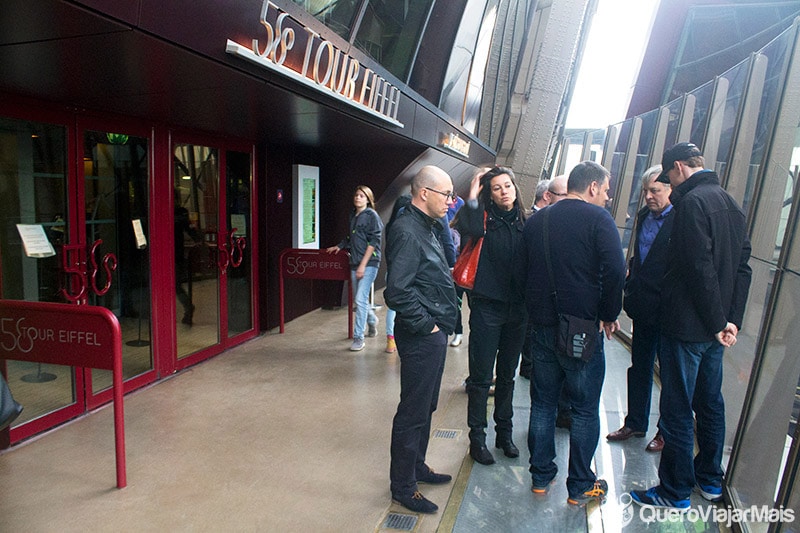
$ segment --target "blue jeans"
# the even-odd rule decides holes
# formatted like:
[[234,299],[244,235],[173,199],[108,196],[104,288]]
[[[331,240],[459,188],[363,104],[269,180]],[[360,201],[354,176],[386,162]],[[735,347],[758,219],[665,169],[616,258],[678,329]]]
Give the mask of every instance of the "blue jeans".
[[400,400],[393,422],[391,440],[390,488],[393,497],[407,497],[417,491],[417,477],[428,472],[425,460],[430,434],[432,413],[436,410],[447,350],[447,335],[441,331],[425,335],[415,335],[398,326],[396,333],[396,340],[400,362]]
[[528,441],[532,479],[534,486],[545,486],[553,480],[557,473],[555,441],[555,423],[562,383],[572,404],[572,415],[567,486],[569,496],[574,497],[591,488],[597,477],[591,469],[591,462],[597,446],[600,430],[599,403],[605,372],[605,362],[603,338],[600,332],[594,356],[588,362],[555,353],[556,326],[533,325],[531,329],[533,372],[531,383],[531,408]]
[[648,432],[654,364],[656,357],[659,341],[659,326],[648,324],[644,322],[634,321],[633,336],[631,351],[631,366],[627,372],[627,405],[628,413],[625,419],[624,426],[636,431]]
[[394,328],[396,313],[396,311],[392,309],[387,307],[386,320],[385,329],[387,337],[391,336],[392,338],[394,335]]
[[366,266],[363,278],[357,279],[355,270],[351,270],[351,283],[354,291],[354,295],[356,310],[356,315],[354,329],[354,339],[363,339],[367,324],[375,325],[378,321],[369,300],[371,287],[378,273],[378,267],[370,266]]
[[[676,500],[689,499],[694,483],[720,487],[723,475],[721,465],[725,436],[725,408],[721,391],[723,346],[716,341],[704,342],[684,342],[661,335],[660,374],[662,385],[660,405],[661,419],[659,423],[665,442],[659,466],[660,485],[658,491],[661,496]],[[694,427],[693,423],[696,418],[698,455],[694,457]]]

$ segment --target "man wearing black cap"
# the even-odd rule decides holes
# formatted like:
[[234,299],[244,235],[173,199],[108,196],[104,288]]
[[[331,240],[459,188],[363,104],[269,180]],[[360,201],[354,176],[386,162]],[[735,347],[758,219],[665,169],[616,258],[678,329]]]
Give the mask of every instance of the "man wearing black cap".
[[[659,467],[660,484],[645,491],[631,491],[632,500],[641,506],[685,509],[690,506],[690,496],[693,486],[707,501],[722,501],[722,472],[721,464],[725,435],[725,409],[721,392],[723,351],[725,347],[733,346],[742,323],[751,277],[751,270],[748,264],[751,249],[744,214],[733,198],[722,188],[715,172],[705,169],[702,154],[693,143],[679,143],[665,152],[662,159],[662,172],[656,180],[670,183],[673,191],[670,198],[676,212],[668,253],[668,263],[661,294],[661,379],[660,426],[665,442]],[[698,456],[694,457],[694,417],[697,425]]]

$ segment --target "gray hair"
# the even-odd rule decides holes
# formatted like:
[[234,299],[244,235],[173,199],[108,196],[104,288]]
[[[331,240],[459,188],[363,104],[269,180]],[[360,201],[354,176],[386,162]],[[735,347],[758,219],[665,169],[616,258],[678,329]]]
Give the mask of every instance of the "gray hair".
[[[647,168],[642,175],[641,182],[643,190],[649,185],[649,183],[654,176],[661,174],[662,170],[662,166],[660,164]],[[665,186],[670,187],[670,183],[666,183]]]
[[543,197],[544,193],[548,191],[551,180],[549,179],[541,179],[537,184],[535,192],[535,196],[534,203],[540,201]]

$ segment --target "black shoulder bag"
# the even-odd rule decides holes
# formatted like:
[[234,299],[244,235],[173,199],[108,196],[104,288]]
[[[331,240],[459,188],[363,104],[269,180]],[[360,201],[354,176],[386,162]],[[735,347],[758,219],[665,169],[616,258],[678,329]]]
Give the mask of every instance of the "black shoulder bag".
[[544,254],[552,291],[555,308],[558,318],[558,324],[555,342],[556,352],[571,358],[581,359],[587,363],[594,354],[598,337],[599,329],[596,319],[584,319],[572,315],[562,314],[559,309],[556,286],[551,263],[550,253],[549,224],[549,208],[543,210],[543,242]]

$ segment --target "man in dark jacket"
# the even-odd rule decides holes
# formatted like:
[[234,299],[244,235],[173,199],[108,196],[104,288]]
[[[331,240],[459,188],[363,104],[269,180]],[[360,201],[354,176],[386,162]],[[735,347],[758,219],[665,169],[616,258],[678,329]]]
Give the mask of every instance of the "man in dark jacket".
[[[531,331],[534,366],[531,388],[531,409],[528,441],[533,494],[545,495],[556,478],[555,424],[558,400],[563,383],[572,406],[567,486],[569,504],[581,506],[592,500],[604,501],[608,484],[590,469],[600,432],[599,403],[605,372],[605,359],[601,329],[609,336],[620,327],[617,318],[622,306],[625,262],[616,225],[604,207],[608,199],[610,173],[598,163],[583,161],[569,173],[567,195],[559,202],[544,209],[526,222],[523,232],[521,267]],[[598,328],[595,352],[588,361],[558,352],[555,343],[560,313],[593,320]],[[543,246],[549,246],[551,269],[547,266]],[[548,236],[545,240],[545,223]]]
[[[636,235],[625,284],[623,307],[633,322],[633,335],[631,351],[631,365],[627,373],[627,397],[628,412],[623,427],[607,436],[608,441],[623,441],[633,437],[641,438],[647,434],[650,410],[654,365],[659,341],[660,327],[658,323],[661,285],[667,265],[667,248],[674,219],[672,206],[669,200],[671,190],[670,185],[655,181],[661,171],[661,166],[657,165],[646,170],[641,178],[646,205],[637,214]],[[646,451],[659,452],[663,449],[663,437],[660,430],[646,447]]]
[[412,200],[390,227],[387,238],[387,285],[383,295],[388,306],[396,311],[395,338],[401,365],[400,401],[393,422],[391,446],[390,488],[394,501],[415,512],[434,513],[439,508],[419,492],[417,483],[441,484],[451,481],[451,475],[434,473],[425,462],[432,414],[436,410],[447,348],[447,341],[455,326],[457,305],[453,281],[442,247],[435,233],[453,197],[452,181],[447,173],[434,165],[421,168],[411,183]]
[[[660,365],[662,386],[660,408],[661,417],[660,426],[665,442],[659,467],[660,484],[645,491],[631,491],[632,499],[641,506],[685,509],[690,506],[690,495],[693,487],[708,501],[722,501],[722,472],[721,464],[725,437],[725,411],[722,393],[722,361],[724,349],[733,345],[742,323],[751,277],[751,270],[748,264],[751,249],[744,214],[733,198],[721,187],[716,173],[705,169],[702,154],[693,143],[678,143],[663,154],[660,181],[668,180],[672,186],[671,201],[676,212],[668,253],[668,265],[662,289]],[[698,455],[694,457],[694,420],[696,416]]]

